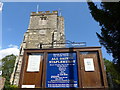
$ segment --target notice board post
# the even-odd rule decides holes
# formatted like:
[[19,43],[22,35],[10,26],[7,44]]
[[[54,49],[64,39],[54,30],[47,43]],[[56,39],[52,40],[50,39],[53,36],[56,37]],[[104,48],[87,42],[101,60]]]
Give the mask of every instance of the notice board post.
[[81,47],[79,48],[63,48],[45,49],[25,49],[21,72],[20,77],[19,87],[22,88],[107,88],[108,86],[107,87],[106,73],[104,69],[104,63],[103,61],[101,52],[100,47]]

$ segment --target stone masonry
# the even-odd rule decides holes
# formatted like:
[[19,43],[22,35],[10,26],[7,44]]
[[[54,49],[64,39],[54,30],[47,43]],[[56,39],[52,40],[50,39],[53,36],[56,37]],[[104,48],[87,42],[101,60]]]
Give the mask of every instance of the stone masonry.
[[59,15],[58,11],[51,11],[53,12],[48,11],[42,12],[42,11],[40,12],[32,12],[30,16],[30,20],[28,28],[24,35],[24,38],[22,43],[20,47],[20,51],[19,55],[16,60],[15,65],[15,67],[12,75],[11,76],[11,81],[10,79],[11,84],[17,85],[17,87],[19,83],[19,79],[21,67],[23,57],[24,49],[34,49],[39,48],[37,49],[44,48],[61,48],[65,47],[64,43],[65,43],[64,24],[64,18],[60,15],[59,17],[58,13]]

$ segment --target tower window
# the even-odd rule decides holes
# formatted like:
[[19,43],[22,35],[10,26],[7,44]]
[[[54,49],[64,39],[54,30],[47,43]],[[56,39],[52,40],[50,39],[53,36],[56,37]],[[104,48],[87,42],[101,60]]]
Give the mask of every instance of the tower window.
[[42,21],[43,20],[47,20],[47,17],[40,17]]
[[46,30],[41,30],[38,32],[42,35],[45,35],[46,34]]
[[40,25],[46,25],[47,23],[47,17],[40,17],[39,24]]

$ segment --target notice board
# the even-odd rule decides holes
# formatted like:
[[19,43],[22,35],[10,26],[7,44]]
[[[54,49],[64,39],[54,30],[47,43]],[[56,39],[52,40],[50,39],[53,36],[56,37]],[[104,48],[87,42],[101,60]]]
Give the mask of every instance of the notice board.
[[51,88],[69,88],[78,87],[78,79],[77,66],[76,53],[49,53],[48,56],[47,66],[46,81],[46,87]]
[[104,69],[104,64],[101,52],[100,47],[81,47],[79,48],[62,48],[44,49],[25,49],[24,55],[23,58],[21,71],[20,75],[19,86],[21,88],[62,88],[105,88],[109,87],[107,85],[106,73]]

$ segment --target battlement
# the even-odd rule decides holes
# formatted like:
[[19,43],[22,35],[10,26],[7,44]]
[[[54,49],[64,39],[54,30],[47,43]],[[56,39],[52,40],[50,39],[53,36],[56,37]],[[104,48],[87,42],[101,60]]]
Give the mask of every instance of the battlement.
[[53,12],[49,11],[40,11],[36,12],[32,12],[31,14],[32,16],[37,15],[58,15],[58,11],[51,11]]

